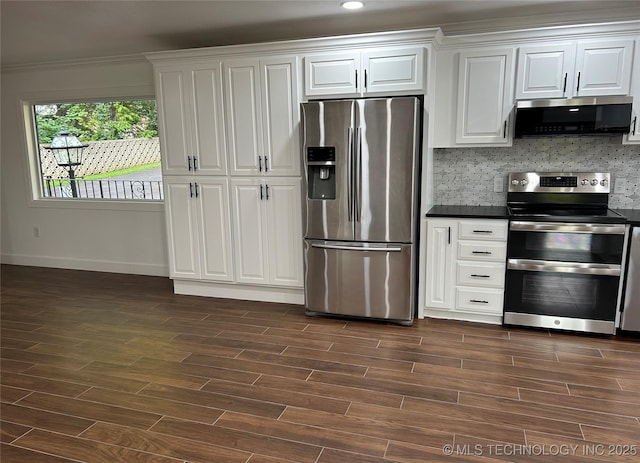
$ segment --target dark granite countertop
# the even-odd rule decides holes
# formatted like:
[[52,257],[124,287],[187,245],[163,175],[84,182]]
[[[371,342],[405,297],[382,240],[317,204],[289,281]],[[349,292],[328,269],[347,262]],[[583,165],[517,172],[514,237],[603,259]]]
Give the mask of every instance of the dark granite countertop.
[[640,209],[614,209],[614,211],[626,217],[627,218],[627,222],[633,225],[640,226]]
[[[435,205],[426,213],[426,217],[476,218],[497,219],[509,219],[508,208],[501,206],[480,206],[458,205]],[[640,209],[615,209],[615,212],[619,213],[627,218],[627,222],[633,225],[640,226]]]
[[507,208],[499,206],[476,206],[454,205],[435,205],[426,214],[427,217],[448,217],[471,218],[502,219],[508,219],[509,217]]

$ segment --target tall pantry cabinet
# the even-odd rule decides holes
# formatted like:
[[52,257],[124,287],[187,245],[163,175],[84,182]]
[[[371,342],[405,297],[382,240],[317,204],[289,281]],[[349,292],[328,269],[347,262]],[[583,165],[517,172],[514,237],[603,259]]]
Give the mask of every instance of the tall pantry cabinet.
[[151,54],[147,56],[154,65],[162,159],[170,274],[176,293],[302,303],[302,238],[300,190],[298,64],[296,56],[219,57],[214,53],[186,51]]
[[161,144],[170,274],[171,278],[179,278],[220,281],[232,281],[233,277],[230,219],[223,122],[222,117],[222,96],[221,63],[217,61],[202,63],[157,65],[155,73],[157,91],[159,130]]
[[236,280],[241,283],[302,287],[302,245],[300,175],[298,72],[298,59],[294,56],[228,60],[223,63],[225,79],[225,106],[230,172],[232,176],[231,190],[235,244]]

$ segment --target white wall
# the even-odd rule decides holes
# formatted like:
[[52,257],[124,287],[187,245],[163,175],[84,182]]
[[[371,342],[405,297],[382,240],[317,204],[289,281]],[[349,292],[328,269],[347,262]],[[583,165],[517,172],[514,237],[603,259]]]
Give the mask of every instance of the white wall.
[[[1,74],[1,169],[1,215],[0,256],[2,263],[154,275],[168,275],[168,263],[163,205],[145,203],[57,201],[33,201],[29,176],[29,164],[20,101],[48,100],[71,101],[86,98],[154,96],[152,66],[143,58],[116,61],[49,66],[37,69],[7,70]],[[39,237],[34,232],[36,226],[39,230]]]

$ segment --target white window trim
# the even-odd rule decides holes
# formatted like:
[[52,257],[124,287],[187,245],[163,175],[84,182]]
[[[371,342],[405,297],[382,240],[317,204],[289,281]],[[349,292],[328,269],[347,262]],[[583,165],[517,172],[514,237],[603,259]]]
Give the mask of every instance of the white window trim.
[[41,91],[22,94],[18,98],[18,119],[21,126],[22,137],[21,142],[23,155],[21,159],[26,162],[24,170],[27,199],[29,207],[56,209],[103,210],[148,211],[155,212],[164,210],[164,200],[126,200],[58,199],[42,198],[39,184],[35,184],[35,179],[39,178],[39,162],[33,117],[33,106],[39,104],[62,103],[88,101],[101,101],[135,99],[156,99],[153,86],[137,86],[113,87],[95,89],[70,89],[54,91]]

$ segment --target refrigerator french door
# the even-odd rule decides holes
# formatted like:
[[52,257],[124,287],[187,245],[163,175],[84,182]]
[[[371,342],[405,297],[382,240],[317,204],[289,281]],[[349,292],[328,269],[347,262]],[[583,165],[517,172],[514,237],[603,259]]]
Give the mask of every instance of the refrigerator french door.
[[302,104],[302,137],[306,200],[305,215],[305,300],[307,315],[327,314],[382,319],[405,324],[412,324],[416,301],[416,285],[417,225],[421,132],[421,100],[413,97],[317,101]]

